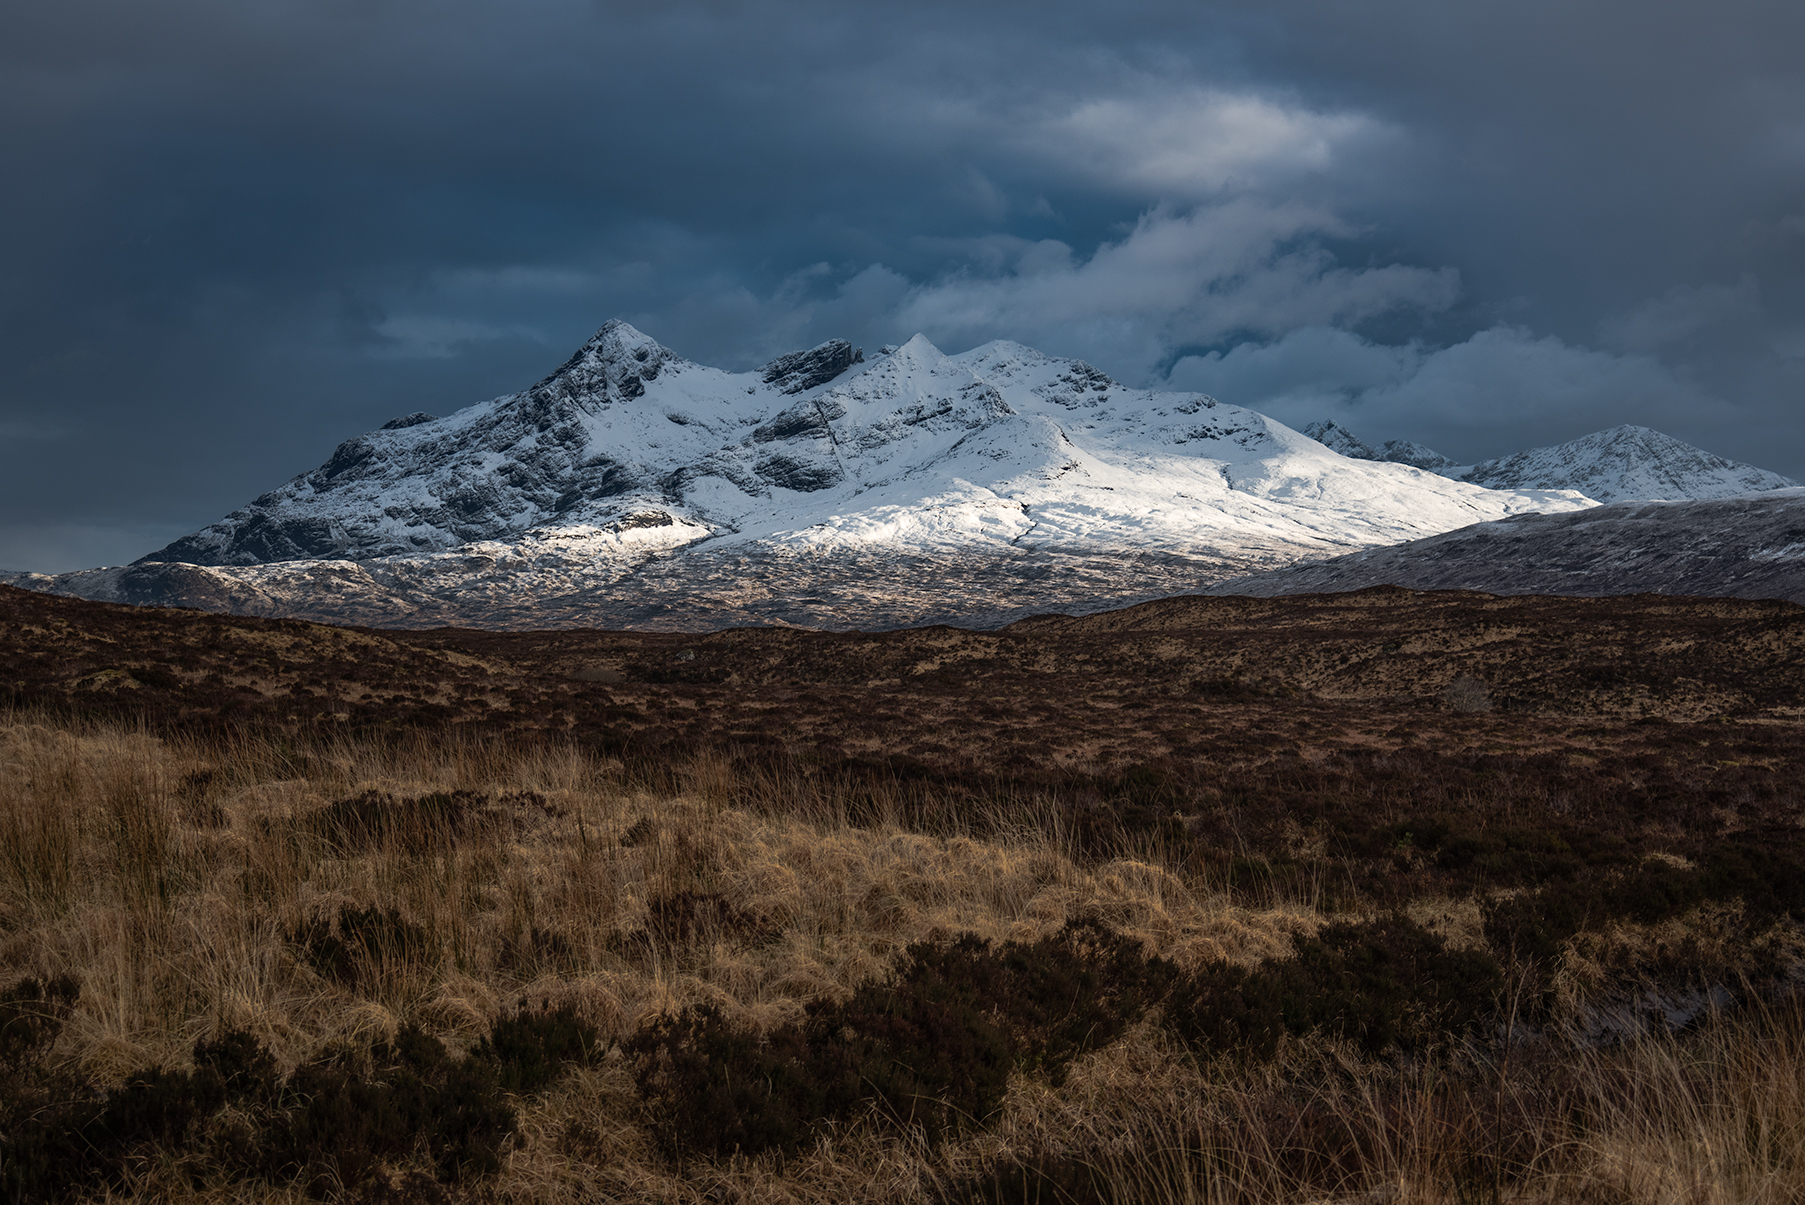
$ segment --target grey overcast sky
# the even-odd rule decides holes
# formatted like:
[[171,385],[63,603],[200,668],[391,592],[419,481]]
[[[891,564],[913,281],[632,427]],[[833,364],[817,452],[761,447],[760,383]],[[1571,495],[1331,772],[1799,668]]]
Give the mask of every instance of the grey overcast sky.
[[1408,437],[1469,461],[1629,422],[1656,427],[1713,451],[1805,480],[1805,7],[1794,0],[1374,0],[921,2],[616,3],[596,0],[61,0],[0,11],[0,569],[60,570],[132,559],[320,463],[339,441],[415,409],[439,414],[531,384],[611,316],[622,316],[687,357],[738,369],[836,335],[870,346],[922,332],[948,352],[1001,336],[1087,360],[1129,383],[1206,391],[1297,425],[1330,416],[1369,440]]

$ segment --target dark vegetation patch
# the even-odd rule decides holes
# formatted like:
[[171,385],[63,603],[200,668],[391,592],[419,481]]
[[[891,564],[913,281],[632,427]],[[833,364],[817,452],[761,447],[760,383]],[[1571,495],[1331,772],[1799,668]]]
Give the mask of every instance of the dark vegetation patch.
[[403,915],[398,909],[370,906],[361,908],[344,908],[333,914],[315,914],[286,935],[308,966],[323,976],[345,987],[372,987],[392,969],[430,960],[431,940],[425,929]]
[[761,948],[781,938],[782,928],[767,917],[743,909],[720,893],[683,889],[678,891],[654,896],[648,903],[647,927],[650,935],[662,944],[678,946],[720,940],[743,949]]
[[1187,975],[1094,920],[1073,922],[1047,940],[994,944],[969,934],[918,943],[905,951],[889,980],[866,985],[844,1003],[817,1003],[803,1021],[762,1033],[733,1021],[710,1004],[661,1018],[638,1033],[627,1046],[651,1125],[671,1154],[794,1153],[809,1142],[819,1126],[871,1111],[898,1123],[919,1126],[931,1138],[985,1126],[1000,1105],[1012,1070],[1042,1075],[1057,1086],[1079,1054],[1106,1046],[1157,1005],[1173,1034],[1203,1058],[1271,1059],[1284,1035],[1322,1034],[1351,1040],[1373,1055],[1415,1054],[1475,1033],[1497,1010],[1504,981],[1497,963],[1484,952],[1448,950],[1442,940],[1399,915],[1364,923],[1333,925],[1298,943],[1293,957],[1250,968],[1216,961]]
[[501,1019],[469,1054],[455,1057],[436,1039],[411,1026],[372,1048],[338,1048],[284,1076],[257,1038],[234,1030],[194,1044],[192,1070],[145,1067],[110,1089],[46,1066],[45,1059],[78,992],[73,983],[26,981],[0,995],[0,1034],[7,1060],[0,1072],[0,1193],[12,1202],[55,1202],[103,1191],[127,1191],[137,1163],[172,1155],[179,1158],[193,1183],[300,1183],[315,1196],[339,1197],[368,1187],[380,1199],[395,1169],[422,1181],[467,1182],[495,1172],[517,1129],[511,1097],[541,1091],[568,1065],[590,1061],[598,1052],[594,1030],[568,1010],[524,1010]]
[[996,946],[972,935],[915,943],[904,952],[888,980],[863,986],[844,1002],[814,1004],[805,1019],[764,1034],[742,1026],[709,1005],[661,1018],[637,1034],[627,1046],[652,1127],[671,1154],[795,1151],[826,1121],[844,1121],[871,1107],[899,1124],[920,1126],[930,1139],[984,1125],[1001,1104],[1012,1069],[1036,1070],[1057,1083],[1077,1054],[1109,1043],[1163,994],[1172,976],[1168,964],[1143,957],[1138,944],[1092,922],[1075,922],[1047,940]]
[[510,795],[498,800],[471,790],[440,792],[409,798],[369,789],[361,794],[330,803],[305,816],[301,823],[339,856],[348,857],[386,847],[411,855],[441,852],[458,843],[494,838],[510,830],[518,807],[524,804],[543,805],[543,801],[532,795]]

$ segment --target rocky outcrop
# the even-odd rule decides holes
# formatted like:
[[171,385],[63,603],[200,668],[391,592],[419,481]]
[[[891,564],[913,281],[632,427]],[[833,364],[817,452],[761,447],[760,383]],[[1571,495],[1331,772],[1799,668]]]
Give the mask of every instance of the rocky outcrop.
[[856,364],[864,362],[863,353],[845,340],[838,339],[825,342],[813,348],[778,357],[767,364],[762,371],[763,384],[772,386],[787,395],[801,393],[834,380]]

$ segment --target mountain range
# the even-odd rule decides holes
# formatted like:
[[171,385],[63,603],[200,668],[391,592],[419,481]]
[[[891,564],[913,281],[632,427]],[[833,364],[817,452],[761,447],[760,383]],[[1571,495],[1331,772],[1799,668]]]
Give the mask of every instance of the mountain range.
[[340,445],[322,465],[128,567],[6,578],[14,584],[93,598],[395,626],[714,628],[755,623],[865,629],[944,621],[988,627],[1042,611],[1093,611],[1513,517],[1588,511],[1609,491],[1653,482],[1689,498],[1789,482],[1636,428],[1469,468],[1463,481],[1429,449],[1389,443],[1380,454],[1336,427],[1303,434],[1258,413],[1198,394],[1129,389],[1089,365],[1001,340],[949,357],[921,336],[870,354],[837,339],[738,374],[693,363],[616,320],[532,388],[444,416],[413,413]]

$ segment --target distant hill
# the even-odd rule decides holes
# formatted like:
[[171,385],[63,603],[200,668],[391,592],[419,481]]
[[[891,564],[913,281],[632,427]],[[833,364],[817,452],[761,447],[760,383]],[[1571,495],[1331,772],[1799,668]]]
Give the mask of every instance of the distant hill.
[[1375,449],[1332,421],[1312,424],[1303,431],[1340,454],[1354,458],[1410,465],[1455,479],[1496,489],[1571,489],[1602,503],[1635,499],[1698,500],[1726,498],[1746,493],[1792,487],[1800,484],[1773,472],[1722,458],[1648,427],[1625,425],[1598,432],[1562,444],[1532,449],[1471,465],[1461,465],[1431,449],[1407,440],[1392,440]]

